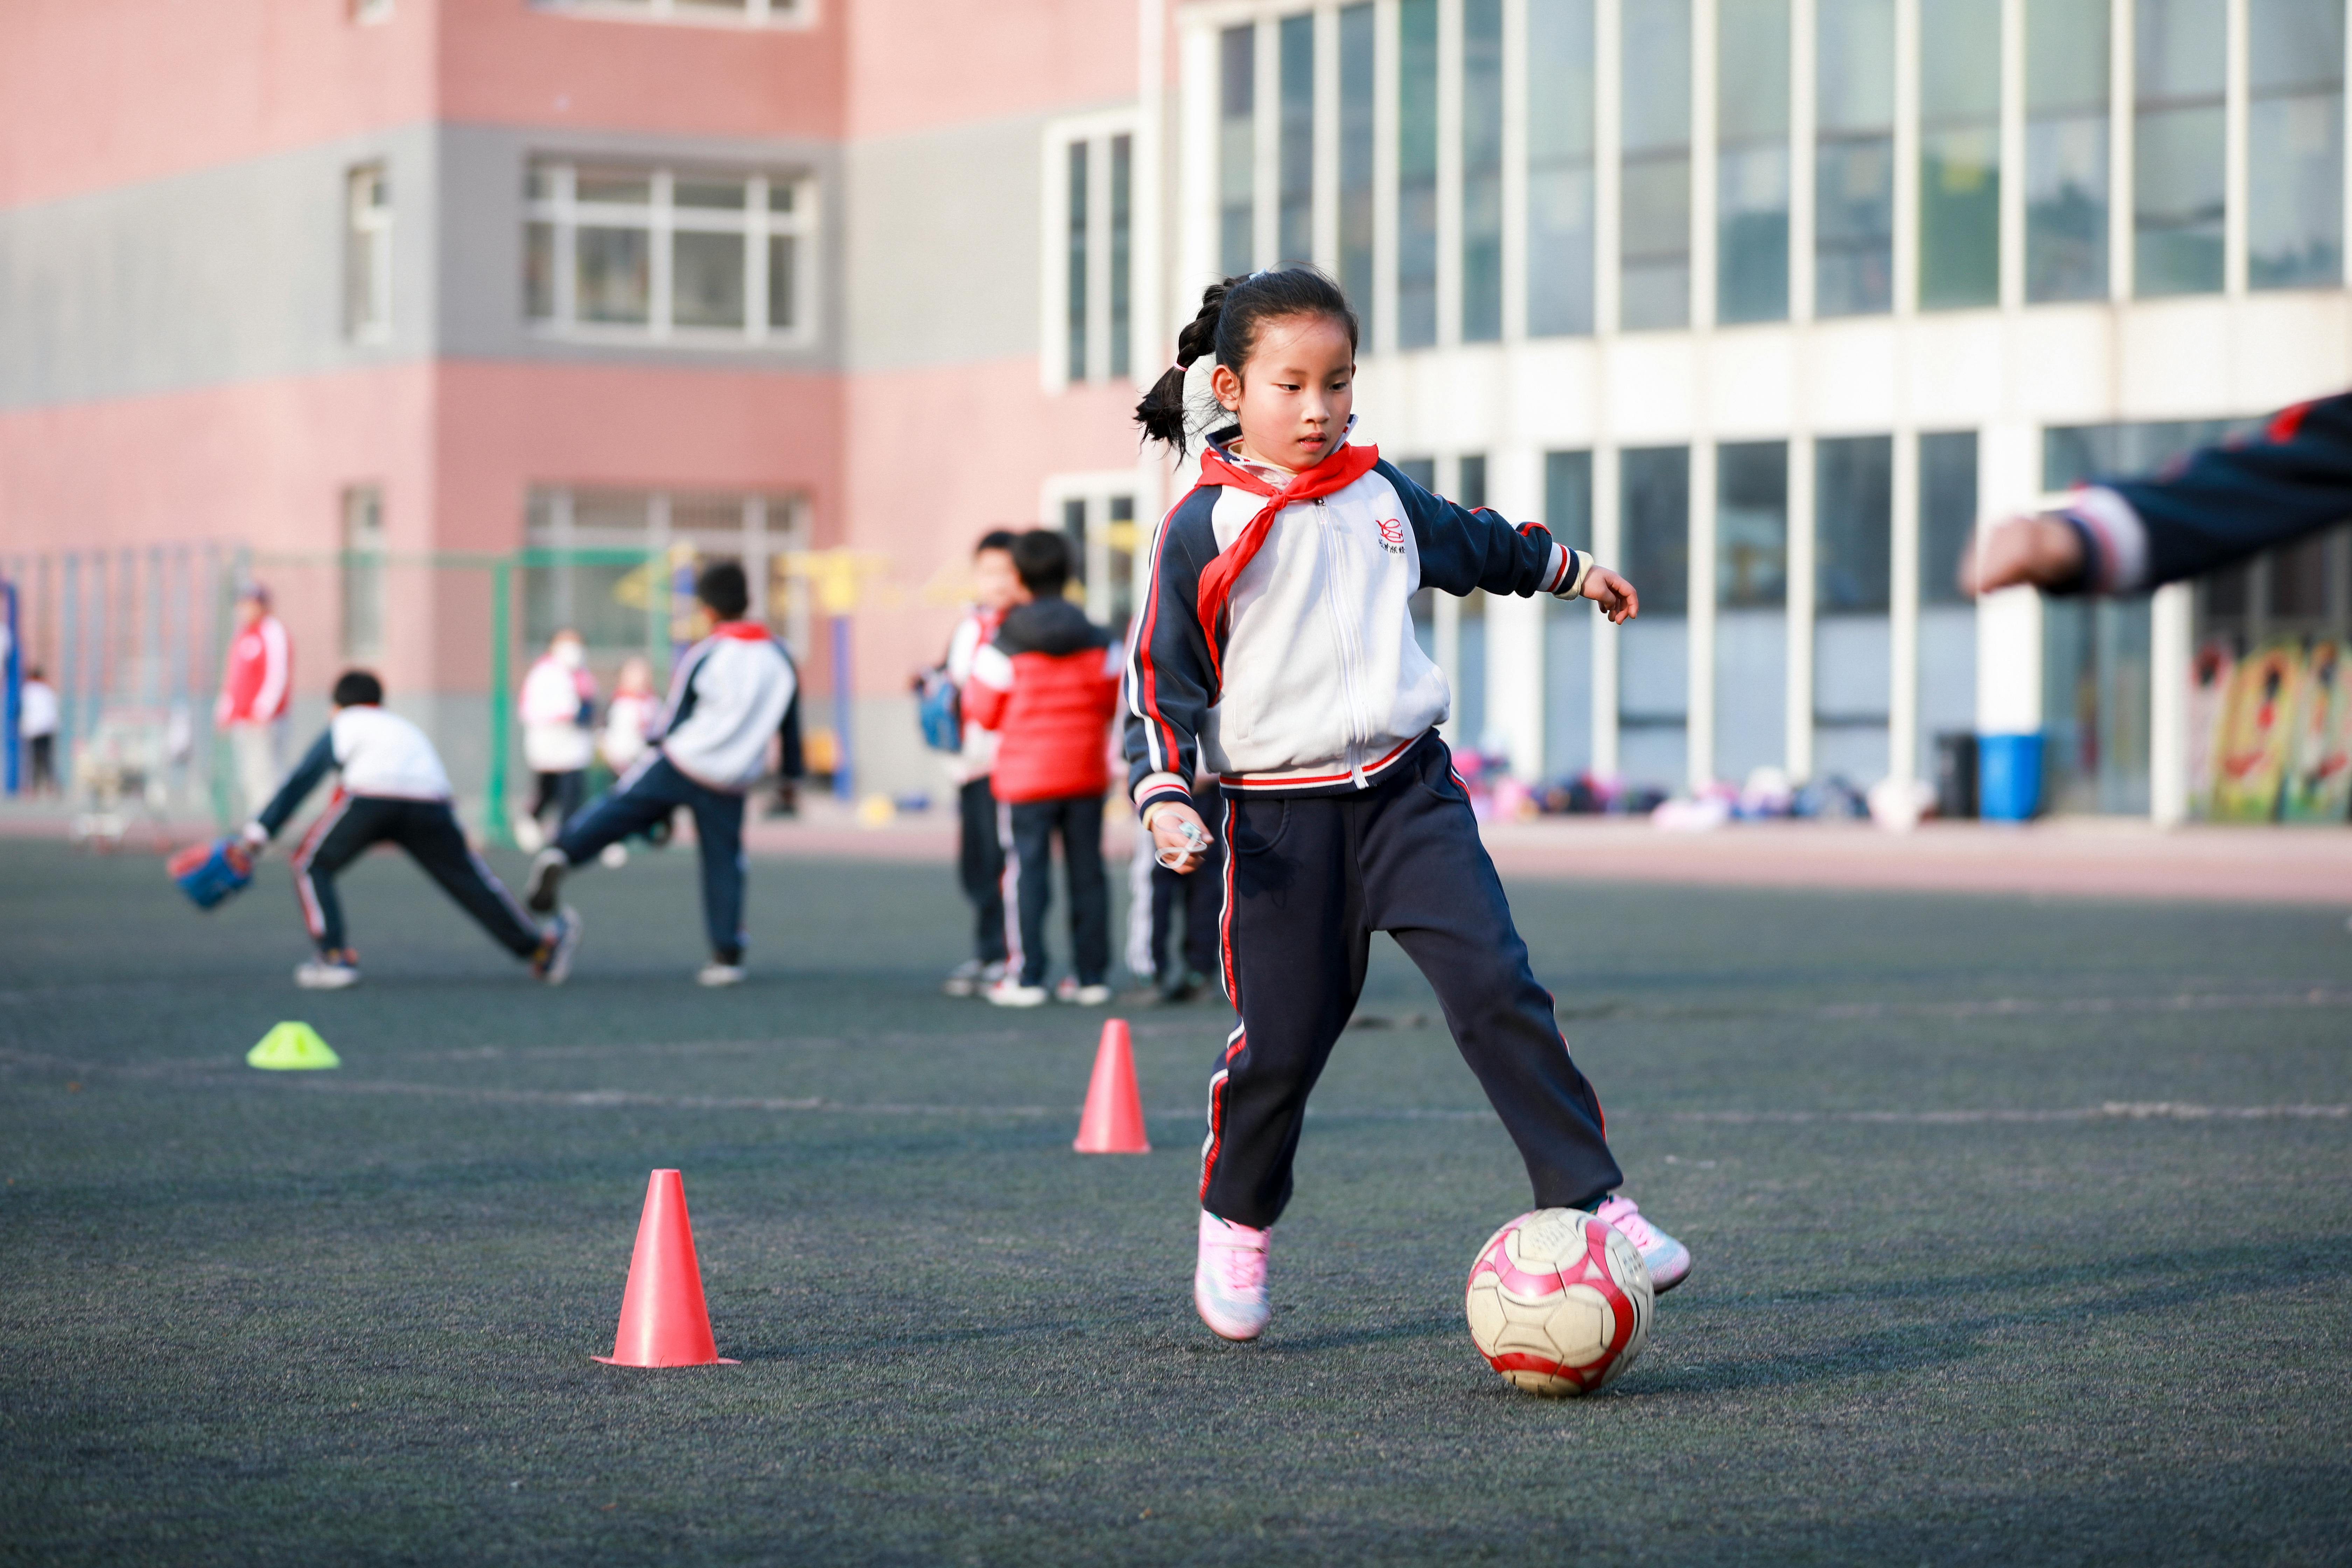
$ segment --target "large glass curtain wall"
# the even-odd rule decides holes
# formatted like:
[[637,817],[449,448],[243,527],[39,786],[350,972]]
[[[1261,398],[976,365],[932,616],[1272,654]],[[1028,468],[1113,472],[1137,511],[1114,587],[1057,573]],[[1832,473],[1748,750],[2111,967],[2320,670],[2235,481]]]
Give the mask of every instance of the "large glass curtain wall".
[[[1919,310],[1993,307],[2001,294],[2005,182],[2021,181],[2021,294],[2029,304],[2219,291],[2230,284],[2228,200],[2242,191],[2245,288],[2343,286],[2346,0],[2243,0],[2243,47],[2231,43],[2229,0],[2019,0],[2013,30],[1995,0],[1617,0],[1614,58],[1600,57],[1601,0],[1362,0],[1222,28],[1213,37],[1216,260],[1229,273],[1273,261],[1315,261],[1336,273],[1370,327],[1372,353],[1499,340],[1688,329],[1696,287],[1713,289],[1713,321],[1724,325],[1889,313],[1904,300],[1895,258],[1910,256]],[[1602,258],[1599,110],[1614,72],[1616,245]],[[1710,135],[1696,146],[1693,71],[1697,5],[1711,8],[1715,36]],[[1896,244],[1898,114],[1913,114],[1916,245]],[[2003,83],[2020,84],[2021,167],[2005,167]],[[1916,12],[1916,80],[1898,91],[1897,20]],[[1713,277],[1693,279],[1695,224],[1713,224]],[[2244,130],[2231,172],[2231,70],[2242,71]],[[1801,159],[1811,185],[1808,233],[1792,233]],[[2126,138],[2130,189],[2115,192],[2117,129]],[[1600,319],[1606,267],[1614,270],[1614,323]],[[1811,299],[1790,297],[1807,254]],[[1328,236],[1315,223],[1324,198],[1338,219]]]
[[1976,730],[1976,615],[1973,604],[1962,596],[1958,586],[1958,564],[1973,531],[1978,508],[1978,438],[1974,432],[1929,433],[1919,437],[1919,480],[1917,755],[1914,759],[1916,777],[1936,778],[1935,744],[1938,733]]

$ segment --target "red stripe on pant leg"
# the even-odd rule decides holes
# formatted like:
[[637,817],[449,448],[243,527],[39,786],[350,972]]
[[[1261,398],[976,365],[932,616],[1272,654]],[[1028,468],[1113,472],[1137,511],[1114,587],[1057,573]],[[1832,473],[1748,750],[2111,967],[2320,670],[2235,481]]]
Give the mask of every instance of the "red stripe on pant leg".
[[1224,1090],[1228,1081],[1228,1074],[1222,1069],[1213,1077],[1210,1088],[1209,1109],[1209,1131],[1203,1144],[1200,1200],[1204,1207],[1215,1161],[1222,1145]]
[[1229,797],[1225,802],[1224,830],[1224,854],[1223,872],[1223,905],[1220,917],[1220,948],[1226,994],[1237,1012],[1240,1007],[1236,971],[1233,954],[1232,924],[1234,896],[1234,876],[1235,856],[1233,830],[1235,815],[1235,802]]
[[308,931],[317,942],[325,936],[323,912],[311,888],[310,867],[327,833],[349,810],[349,797],[339,788],[330,799],[328,810],[314,823],[299,845],[292,860],[294,884]]

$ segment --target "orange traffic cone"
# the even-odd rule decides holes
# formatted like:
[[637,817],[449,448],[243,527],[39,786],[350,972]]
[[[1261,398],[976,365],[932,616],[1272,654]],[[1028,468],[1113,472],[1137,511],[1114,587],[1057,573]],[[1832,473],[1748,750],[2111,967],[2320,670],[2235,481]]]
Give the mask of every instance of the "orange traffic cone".
[[716,1355],[679,1170],[662,1169],[652,1171],[626,1288],[613,1355],[591,1358],[605,1364],[645,1367],[739,1363]]
[[1105,1022],[1075,1148],[1079,1152],[1142,1154],[1150,1152],[1133,1063],[1129,1025],[1115,1017]]

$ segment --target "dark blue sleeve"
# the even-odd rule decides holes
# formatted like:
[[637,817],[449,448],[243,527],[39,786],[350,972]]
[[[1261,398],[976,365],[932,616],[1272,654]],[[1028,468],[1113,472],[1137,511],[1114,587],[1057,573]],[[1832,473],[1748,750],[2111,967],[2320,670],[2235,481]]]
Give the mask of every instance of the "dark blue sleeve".
[[2156,476],[2105,483],[2132,507],[2146,531],[2147,562],[2139,586],[2151,587],[2231,564],[2274,545],[2331,527],[2352,516],[2352,393],[2293,406],[2273,417],[2258,434],[2203,448]]
[[1202,627],[1197,608],[1201,572],[1218,554],[1212,517],[1219,489],[1197,488],[1166,519],[1155,538],[1128,663],[1124,753],[1129,767],[1129,792],[1139,810],[1154,799],[1189,800],[1199,764],[1199,734],[1219,686],[1215,653]]
[[272,837],[336,764],[332,748],[332,728],[323,731],[256,819]]
[[1375,468],[1392,485],[1402,503],[1415,538],[1423,585],[1461,596],[1476,590],[1523,597],[1543,592],[1572,596],[1580,588],[1591,558],[1558,544],[1541,525],[1531,522],[1515,526],[1491,509],[1470,510],[1428,492],[1384,459]]

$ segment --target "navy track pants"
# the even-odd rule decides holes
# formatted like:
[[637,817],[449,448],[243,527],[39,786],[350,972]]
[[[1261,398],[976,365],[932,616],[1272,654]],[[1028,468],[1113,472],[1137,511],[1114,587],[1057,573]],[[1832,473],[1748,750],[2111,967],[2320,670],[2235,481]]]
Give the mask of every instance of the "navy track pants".
[[1202,1187],[1203,1209],[1225,1220],[1257,1227],[1272,1225],[1287,1205],[1306,1101],[1360,998],[1372,931],[1388,931],[1433,984],[1455,1042],[1526,1161],[1537,1206],[1591,1207],[1621,1184],[1597,1095],[1571,1060],[1549,994],[1538,985],[1445,745],[1432,733],[1368,790],[1335,796],[1272,796],[1226,790],[1218,828],[1228,847],[1223,939],[1225,981],[1241,1019],[1212,1074]]
[[291,861],[295,887],[310,933],[322,953],[347,947],[336,879],[341,869],[377,842],[396,843],[497,941],[519,957],[534,958],[542,940],[540,929],[469,846],[451,808],[446,802],[347,795],[339,790],[298,846]]
[[687,775],[656,750],[633,768],[615,787],[570,820],[554,843],[574,868],[596,857],[604,847],[667,820],[681,805],[692,810],[698,844],[704,910],[709,941],[715,958],[729,963],[740,963],[744,946],[743,912],[746,862],[742,847],[743,795],[713,789]]

